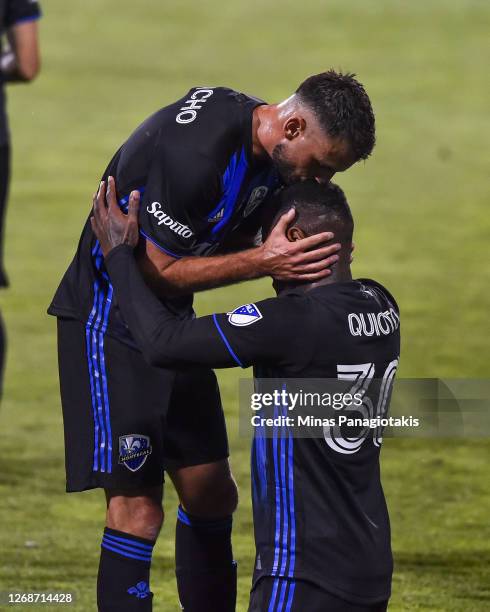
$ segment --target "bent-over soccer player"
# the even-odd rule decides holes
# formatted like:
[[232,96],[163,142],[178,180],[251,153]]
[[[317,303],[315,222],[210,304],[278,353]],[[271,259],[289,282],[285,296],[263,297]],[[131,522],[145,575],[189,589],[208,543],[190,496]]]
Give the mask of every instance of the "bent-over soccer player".
[[[177,584],[185,612],[230,612],[235,607],[236,571],[231,548],[231,517],[237,503],[237,489],[229,468],[227,435],[216,377],[210,368],[180,370],[170,364],[164,369],[149,366],[138,349],[118,306],[104,263],[102,249],[87,221],[75,255],[48,310],[58,318],[59,371],[65,433],[67,491],[104,487],[107,499],[107,520],[102,542],[97,591],[99,611],[151,610],[149,579],[152,550],[163,521],[162,497],[164,469],[173,481],[183,509],[178,516],[176,535]],[[132,189],[142,193],[138,263],[147,283],[180,321],[192,319],[192,292],[270,274],[278,280],[317,280],[329,274],[328,266],[337,259],[338,243],[325,244],[332,236],[324,233],[291,244],[278,226],[263,245],[252,247],[260,210],[268,195],[283,181],[312,178],[324,182],[369,155],[374,145],[374,116],[367,94],[353,76],[329,72],[308,78],[288,100],[274,105],[223,87],[195,87],[181,99],[150,116],[117,151],[103,175],[103,188],[115,189],[111,176],[116,179],[118,204],[125,209]]]
[[[254,376],[280,378],[339,378],[352,381],[352,386],[365,391],[365,405],[372,405],[381,417],[388,408],[391,385],[397,369],[400,348],[399,311],[393,296],[375,280],[352,279],[350,267],[353,221],[347,202],[339,186],[306,182],[282,189],[273,227],[282,212],[295,206],[296,218],[286,230],[290,242],[324,231],[332,231],[341,244],[340,257],[329,277],[313,283],[273,282],[278,297],[240,307],[231,312],[182,321],[160,303],[145,285],[133,258],[132,248],[138,242],[137,193],[132,198],[128,219],[119,211],[114,197],[106,209],[102,193],[95,199],[93,226],[98,236],[121,312],[145,358],[154,366],[178,365],[219,367],[254,366]],[[344,438],[340,429],[323,438],[294,438],[288,428],[281,425],[270,439],[255,435],[252,456],[252,485],[256,550],[256,560],[249,612],[376,612],[386,610],[391,588],[392,564],[389,519],[380,479],[380,431],[374,437]],[[349,322],[353,314],[367,323],[354,328]],[[372,323],[382,317],[383,324]]]

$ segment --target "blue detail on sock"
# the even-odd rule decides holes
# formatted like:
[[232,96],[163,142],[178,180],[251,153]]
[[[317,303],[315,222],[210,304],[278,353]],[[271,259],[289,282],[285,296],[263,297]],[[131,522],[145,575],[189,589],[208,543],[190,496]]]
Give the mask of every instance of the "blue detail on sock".
[[219,531],[231,528],[232,524],[232,516],[222,519],[214,520],[194,519],[187,514],[180,505],[177,512],[177,519],[184,524],[205,531]]
[[113,535],[105,531],[104,533],[101,546],[106,549],[126,557],[151,563],[153,545],[146,544],[132,539]]
[[135,595],[139,599],[144,599],[151,594],[149,586],[145,581],[141,581],[134,586],[129,588],[127,592],[131,595]]
[[192,527],[192,523],[190,519],[180,505],[178,509],[177,516],[178,520],[185,524]]
[[126,557],[133,559],[149,562],[151,562],[151,555],[149,558],[141,555],[123,551],[119,548],[114,547],[103,541],[102,547],[106,549],[119,554]]
[[142,560],[146,560],[151,561],[152,553],[151,551],[146,551],[124,544],[120,544],[109,539],[104,537],[102,542],[102,546],[108,547],[124,556],[130,554],[139,556]]
[[124,538],[117,536],[113,536],[112,534],[104,533],[104,539],[108,539],[118,542],[131,545],[135,547],[144,549],[151,552],[153,549],[153,545],[145,544],[135,540]]

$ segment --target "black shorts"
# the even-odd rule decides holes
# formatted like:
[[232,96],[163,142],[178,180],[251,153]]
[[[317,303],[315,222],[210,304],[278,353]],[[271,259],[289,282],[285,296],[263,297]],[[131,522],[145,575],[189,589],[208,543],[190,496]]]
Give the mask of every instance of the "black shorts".
[[216,376],[211,369],[174,370],[152,367],[146,363],[141,353],[109,335],[93,334],[80,321],[58,318],[58,348],[60,383],[65,439],[66,488],[69,493],[98,487],[132,489],[163,484],[164,471],[219,461],[228,457],[228,443],[225,423]]
[[4,270],[4,248],[5,226],[7,207],[8,192],[10,179],[10,147],[7,143],[3,145],[0,145],[0,288],[7,287],[9,286],[7,276]]
[[285,578],[263,577],[256,584],[251,593],[250,600],[249,612],[385,612],[387,608],[387,601],[380,603],[365,605],[347,602],[327,592],[316,585],[307,581]]

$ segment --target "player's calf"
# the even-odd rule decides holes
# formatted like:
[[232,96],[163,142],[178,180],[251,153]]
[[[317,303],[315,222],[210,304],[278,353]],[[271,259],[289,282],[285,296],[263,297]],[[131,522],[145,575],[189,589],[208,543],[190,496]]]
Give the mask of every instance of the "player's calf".
[[218,462],[185,468],[171,474],[181,502],[177,515],[176,538],[176,572],[179,595],[183,608],[188,612],[234,612],[236,604],[236,563],[233,558],[231,541],[232,523],[232,515],[238,503],[238,491],[227,460]]

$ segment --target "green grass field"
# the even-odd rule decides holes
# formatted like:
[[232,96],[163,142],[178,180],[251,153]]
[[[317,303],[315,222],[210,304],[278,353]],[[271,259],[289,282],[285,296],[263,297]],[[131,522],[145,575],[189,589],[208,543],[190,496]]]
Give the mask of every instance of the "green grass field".
[[[400,376],[410,377],[488,378],[490,285],[488,187],[490,119],[484,89],[490,61],[487,42],[490,6],[482,0],[378,0],[374,3],[339,0],[217,2],[185,3],[174,0],[137,3],[126,0],[45,0],[42,25],[43,73],[33,86],[10,88],[10,111],[14,145],[14,172],[8,224],[7,261],[13,287],[0,296],[9,336],[8,368],[1,411],[0,496],[0,588],[76,590],[79,610],[92,612],[104,506],[100,491],[68,496],[64,492],[63,449],[55,349],[55,323],[44,311],[74,250],[99,177],[112,153],[144,116],[180,96],[192,85],[229,85],[274,102],[288,96],[304,77],[332,66],[356,71],[371,95],[377,116],[378,144],[373,158],[337,178],[350,199],[357,220],[355,276],[371,276],[386,284],[398,298],[402,313],[403,345]],[[490,609],[490,489],[488,440],[414,440],[386,439],[383,454],[384,484],[392,519],[395,570],[391,611],[485,611]],[[238,612],[246,611],[253,555],[247,441],[237,435],[238,379],[244,372],[230,371],[219,374],[232,445],[232,464],[242,495],[235,522],[234,545],[240,571]],[[176,500],[170,486],[166,494],[168,519],[154,556],[152,581],[156,610],[178,611],[173,575],[173,528]],[[199,295],[197,312],[203,314],[271,295],[270,282],[262,281]]]

